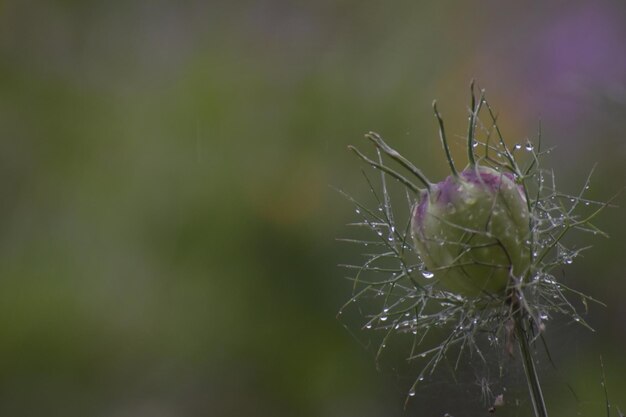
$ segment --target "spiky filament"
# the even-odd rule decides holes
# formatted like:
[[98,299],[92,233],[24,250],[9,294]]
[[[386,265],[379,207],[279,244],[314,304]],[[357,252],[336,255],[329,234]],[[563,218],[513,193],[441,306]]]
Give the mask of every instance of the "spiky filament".
[[432,104],[434,112],[438,122],[439,126],[439,133],[440,139],[446,155],[447,160],[449,164],[453,177],[458,179],[459,175],[456,169],[450,152],[445,133],[444,123],[442,118],[437,108],[437,103],[435,99]]
[[364,136],[373,142],[377,148],[396,161],[401,165],[408,170],[425,186],[429,192],[432,184],[422,172],[398,152],[386,144],[380,135],[374,132],[370,132]]
[[[474,131],[475,119],[477,111],[475,99],[474,88],[474,80],[472,80],[470,84],[470,95],[471,99],[470,102],[471,106],[470,111],[468,131],[467,146],[468,159],[470,167],[474,167],[475,165],[474,150],[473,152],[474,142]],[[482,95],[481,97],[481,103],[482,101]]]
[[420,194],[423,190],[416,186],[410,181],[406,178],[394,170],[371,159],[366,156],[353,146],[349,144],[348,149],[356,154],[360,158],[365,162],[369,164],[373,167],[390,175],[399,181],[415,193]]

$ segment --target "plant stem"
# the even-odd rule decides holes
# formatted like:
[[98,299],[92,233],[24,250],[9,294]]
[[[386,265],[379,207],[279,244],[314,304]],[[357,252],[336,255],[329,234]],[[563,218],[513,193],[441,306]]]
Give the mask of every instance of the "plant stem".
[[534,414],[537,417],[548,417],[548,415],[535,365],[529,343],[526,323],[524,315],[520,309],[515,315],[515,330],[521,355],[526,377],[533,406]]

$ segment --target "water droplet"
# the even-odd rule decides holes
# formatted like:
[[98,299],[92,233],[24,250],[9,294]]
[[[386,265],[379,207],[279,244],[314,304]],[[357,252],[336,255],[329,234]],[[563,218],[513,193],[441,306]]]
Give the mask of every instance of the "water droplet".
[[521,144],[515,144],[514,146],[515,150],[517,150],[521,149],[522,145],[521,147]]
[[370,323],[369,322],[366,326],[367,329],[371,329],[372,328],[372,324]]
[[431,272],[427,270],[423,270],[422,273],[423,277],[429,279],[430,279],[434,277],[434,273]]
[[423,381],[424,379],[424,377],[423,376],[419,376],[418,379],[418,381]]
[[387,307],[383,309],[384,314],[385,313],[388,313],[389,309],[389,307],[388,309]]
[[356,214],[361,214],[360,208],[359,210],[358,208],[355,210]]
[[385,316],[381,316],[380,319],[380,321],[384,321],[383,322],[387,320],[389,318]]
[[526,150],[530,152],[531,151],[535,148],[534,147],[532,143],[530,142],[528,142],[525,147]]
[[416,394],[415,388],[411,388],[408,394],[411,397],[415,396]]

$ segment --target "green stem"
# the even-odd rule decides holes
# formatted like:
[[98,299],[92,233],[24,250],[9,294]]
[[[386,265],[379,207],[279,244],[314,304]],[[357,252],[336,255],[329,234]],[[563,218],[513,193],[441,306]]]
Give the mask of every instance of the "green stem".
[[438,122],[439,126],[439,134],[451,171],[454,178],[458,178],[459,176],[454,164],[448,145],[447,140],[445,133],[444,124],[443,120],[437,108],[436,99],[432,104],[434,112]]
[[[475,119],[477,111],[476,106],[474,90],[474,80],[472,80],[470,85],[471,101],[471,107],[469,120],[468,135],[467,141],[468,149],[467,147],[469,165],[474,168],[475,162],[473,147],[474,139],[474,129]],[[482,102],[482,96],[481,99]]]
[[548,415],[535,365],[529,343],[528,334],[525,323],[525,316],[520,309],[515,315],[515,329],[522,360],[532,402],[535,417],[548,417]]

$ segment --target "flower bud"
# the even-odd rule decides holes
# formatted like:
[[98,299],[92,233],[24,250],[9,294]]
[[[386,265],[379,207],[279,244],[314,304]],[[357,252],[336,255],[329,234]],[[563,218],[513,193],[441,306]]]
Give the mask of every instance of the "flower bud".
[[486,167],[473,166],[456,176],[449,176],[443,181],[432,186],[429,192],[424,192],[413,212],[411,226],[416,249],[426,267],[438,280],[445,289],[466,296],[493,295],[502,293],[514,278],[521,279],[530,266],[530,252],[527,242],[530,238],[529,212],[523,188],[514,182],[514,176]]

